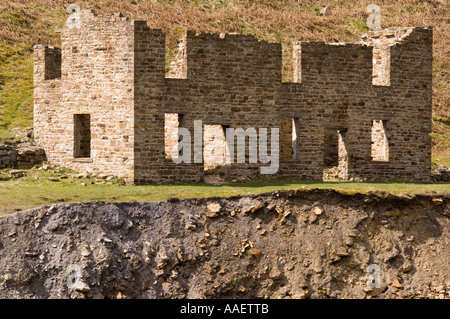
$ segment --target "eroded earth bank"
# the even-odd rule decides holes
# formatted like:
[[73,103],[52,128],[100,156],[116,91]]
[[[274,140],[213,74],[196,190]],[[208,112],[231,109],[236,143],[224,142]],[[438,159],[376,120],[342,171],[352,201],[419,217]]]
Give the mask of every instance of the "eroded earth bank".
[[[103,202],[79,203],[66,203],[15,213],[0,218],[0,298],[350,298],[450,298],[450,235],[450,199],[448,195],[424,195],[412,197],[383,196],[374,194],[348,195],[326,190],[296,190],[227,198],[177,199],[160,202],[107,203]],[[368,273],[368,266],[376,272]]]

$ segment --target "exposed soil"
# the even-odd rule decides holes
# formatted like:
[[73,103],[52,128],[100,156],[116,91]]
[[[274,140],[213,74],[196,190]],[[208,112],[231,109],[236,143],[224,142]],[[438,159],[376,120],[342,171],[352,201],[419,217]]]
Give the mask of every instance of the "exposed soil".
[[[159,202],[106,203],[102,202],[78,203],[63,203],[0,217],[0,298],[350,298],[450,298],[450,195],[423,195],[412,197],[401,197],[383,194],[349,195],[327,190],[297,190],[227,198],[175,199]],[[369,287],[368,279],[378,276],[368,272],[369,267],[379,267],[379,287]]]

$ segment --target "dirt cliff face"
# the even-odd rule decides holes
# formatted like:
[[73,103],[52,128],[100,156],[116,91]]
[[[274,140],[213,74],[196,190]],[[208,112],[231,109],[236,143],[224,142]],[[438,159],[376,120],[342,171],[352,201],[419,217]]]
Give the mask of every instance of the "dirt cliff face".
[[449,245],[450,201],[448,196],[416,196],[412,198],[374,195],[345,195],[334,191],[318,190],[301,190],[226,198],[176,199],[160,202],[107,203],[103,202],[60,204],[12,214],[0,218],[0,298],[287,298],[450,298],[450,249]]

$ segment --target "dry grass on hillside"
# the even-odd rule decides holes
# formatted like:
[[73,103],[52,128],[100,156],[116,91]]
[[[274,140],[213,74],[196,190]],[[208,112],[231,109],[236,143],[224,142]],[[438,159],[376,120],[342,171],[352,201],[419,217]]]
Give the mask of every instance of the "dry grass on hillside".
[[[37,42],[57,45],[59,41],[58,36],[54,31],[62,26],[67,16],[65,9],[70,3],[75,3],[84,8],[94,9],[98,13],[113,12],[119,11],[133,18],[147,20],[152,27],[163,29],[167,34],[167,45],[169,49],[174,48],[182,30],[189,29],[205,32],[236,32],[254,35],[261,39],[283,43],[284,69],[284,80],[290,80],[292,71],[290,62],[292,41],[304,40],[341,41],[358,41],[360,35],[367,30],[366,21],[368,14],[365,9],[373,0],[354,1],[350,0],[307,1],[293,0],[276,1],[272,0],[177,0],[171,1],[157,0],[88,0],[82,1],[40,0],[30,1],[5,0],[0,5],[0,39],[24,43],[30,47]],[[434,26],[434,111],[437,115],[449,118],[450,90],[450,57],[449,44],[450,36],[449,3],[444,0],[419,1],[415,0],[377,1],[381,8],[383,27],[396,26]],[[320,16],[319,11],[324,3],[332,8],[331,16]]]

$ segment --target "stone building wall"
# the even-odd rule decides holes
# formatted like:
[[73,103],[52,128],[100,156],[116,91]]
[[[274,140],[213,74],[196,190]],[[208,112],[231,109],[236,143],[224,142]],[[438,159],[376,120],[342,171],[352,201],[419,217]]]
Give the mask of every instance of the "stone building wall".
[[[35,137],[46,150],[50,161],[81,170],[90,170],[123,177],[136,183],[201,181],[205,174],[203,155],[206,140],[221,144],[219,139],[202,138],[200,145],[191,140],[191,163],[176,164],[167,154],[168,143],[166,123],[167,113],[183,121],[172,121],[171,131],[183,126],[194,135],[194,121],[201,121],[200,129],[215,127],[280,129],[280,164],[278,176],[302,179],[322,179],[325,162],[330,158],[337,161],[342,178],[395,179],[429,179],[431,167],[431,86],[432,30],[425,28],[408,28],[379,31],[367,35],[360,44],[313,42],[301,42],[294,46],[294,83],[282,83],[281,78],[282,53],[281,44],[259,41],[250,35],[222,34],[200,34],[188,30],[173,63],[174,69],[165,76],[165,35],[161,30],[151,29],[145,21],[132,21],[118,15],[97,16],[87,9],[80,13],[80,28],[64,27],[63,35],[61,78],[45,79],[45,68],[53,65],[45,63],[51,55],[56,62],[59,56],[49,54],[49,48],[37,46],[35,56]],[[91,158],[74,158],[74,118],[75,114],[90,114]],[[389,147],[389,161],[372,161],[372,126],[375,121],[383,121]],[[228,164],[229,177],[258,174],[263,163],[248,163],[248,140],[246,162]],[[332,146],[327,141],[326,132],[341,132]],[[378,83],[388,76],[389,82]]]
[[[134,122],[133,93],[134,22],[118,14],[96,16],[89,10],[82,10],[77,18],[79,23],[65,26],[62,31],[62,46],[61,51],[62,59],[49,63],[52,58],[48,48],[40,45],[35,46],[34,76],[35,86],[34,131],[36,142],[45,149],[50,162],[82,171],[89,171],[122,177],[129,181],[134,181],[134,139],[133,126]],[[75,156],[75,116],[83,114],[90,115],[90,156],[82,157]],[[60,60],[60,77],[48,80],[45,75],[49,73],[48,68],[54,68]]]
[[367,114],[371,120],[383,120],[384,129],[387,139],[389,158],[389,162],[369,161],[363,163],[363,159],[358,159],[353,170],[355,174],[369,178],[385,179],[394,177],[401,179],[429,179],[431,170],[431,139],[432,93],[432,29],[420,28],[399,28],[392,37],[392,29],[385,30],[393,44],[390,48],[390,86],[373,86],[373,91],[376,95],[376,106],[368,108]]

